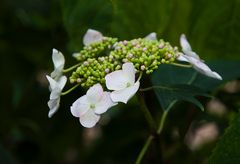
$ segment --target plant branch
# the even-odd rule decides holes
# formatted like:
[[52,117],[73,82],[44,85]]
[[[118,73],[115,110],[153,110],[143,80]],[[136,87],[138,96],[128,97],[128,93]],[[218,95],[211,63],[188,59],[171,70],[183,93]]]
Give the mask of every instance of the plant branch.
[[73,66],[63,70],[63,73],[66,73],[78,67],[78,65],[79,67],[81,63],[77,64]]
[[151,129],[151,130],[155,131],[156,129],[156,125],[154,120],[146,105],[143,95],[141,92],[138,92],[138,96],[140,104],[140,107],[149,125]]
[[72,91],[80,85],[80,83],[74,86],[68,90],[64,92],[61,93],[61,97],[62,96],[66,95]]
[[142,160],[148,149],[152,142],[152,141],[154,138],[151,134],[146,141],[139,155],[138,156],[136,161],[135,164],[140,164],[140,163]]

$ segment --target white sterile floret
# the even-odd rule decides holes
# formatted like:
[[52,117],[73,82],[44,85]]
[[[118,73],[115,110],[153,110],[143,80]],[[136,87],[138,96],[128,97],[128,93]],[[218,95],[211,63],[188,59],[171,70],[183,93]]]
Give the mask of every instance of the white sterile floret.
[[184,34],[182,34],[180,38],[180,42],[182,49],[182,50],[184,54],[181,53],[177,59],[177,60],[181,61],[185,61],[190,63],[193,67],[194,69],[198,71],[198,72],[210,77],[220,80],[222,80],[222,78],[218,73],[213,71],[205,64],[203,60],[201,60],[199,56],[194,52],[192,51],[191,47]]
[[110,95],[112,100],[115,102],[120,102],[127,103],[127,102],[130,98],[134,96],[138,89],[139,89],[140,83],[139,81],[135,82],[135,69],[133,63],[126,63],[122,65],[122,70],[118,70],[111,73],[105,76],[106,84],[106,85],[109,90],[113,90]]
[[48,114],[49,119],[50,118],[56,113],[59,108],[60,104],[60,99],[61,93],[67,81],[67,80],[66,76],[61,76],[58,81],[55,81],[54,79],[47,75],[47,77],[46,75],[48,82],[49,80],[51,94],[50,95],[50,100],[48,102],[48,106],[50,110]]
[[79,98],[73,103],[71,107],[71,111],[72,115],[79,118],[81,125],[87,128],[90,128],[96,125],[100,118],[100,114],[102,114],[108,110],[111,107],[117,104],[112,101],[110,97],[110,92],[103,91],[103,89],[101,85],[99,84],[95,84],[94,86],[90,87],[86,94],[86,95],[83,96]]
[[153,32],[149,34],[145,37],[145,39],[150,40],[157,40],[157,34],[154,32]]
[[86,46],[91,44],[95,42],[102,41],[103,37],[104,38],[102,34],[103,33],[101,33],[98,31],[92,29],[88,29],[83,38],[83,44]]
[[52,52],[52,59],[54,66],[54,70],[51,74],[51,76],[54,80],[58,80],[62,75],[63,67],[64,69],[65,59],[62,53],[59,51],[55,49],[53,49]]

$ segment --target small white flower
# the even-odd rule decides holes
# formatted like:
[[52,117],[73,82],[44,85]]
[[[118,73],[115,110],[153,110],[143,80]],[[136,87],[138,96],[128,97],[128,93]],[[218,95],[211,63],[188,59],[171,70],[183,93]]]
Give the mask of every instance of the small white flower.
[[222,80],[222,78],[218,73],[213,71],[205,64],[203,60],[201,60],[199,56],[194,52],[192,51],[191,47],[184,34],[182,34],[180,38],[180,42],[182,49],[182,50],[184,54],[181,53],[177,59],[177,60],[182,61],[188,62],[192,65],[194,69],[203,74],[207,76],[221,80]]
[[118,70],[111,73],[105,76],[106,84],[106,85],[109,90],[113,90],[110,95],[112,100],[115,102],[120,102],[127,103],[127,102],[137,91],[139,89],[140,83],[139,81],[135,82],[135,69],[133,63],[126,63],[122,65],[122,70]]
[[145,37],[145,39],[150,40],[157,40],[157,34],[154,32],[153,32],[149,34]]
[[51,94],[50,95],[50,100],[48,102],[48,106],[50,110],[48,114],[49,119],[50,118],[56,113],[59,108],[60,104],[60,98],[62,90],[64,87],[67,81],[67,80],[66,76],[61,76],[58,81],[55,81],[54,79],[47,75],[47,77],[46,75],[48,82],[49,80]]
[[111,107],[117,104],[113,102],[110,97],[110,92],[105,92],[100,84],[95,84],[94,86],[90,87],[86,94],[78,99],[72,104],[71,108],[71,112],[73,116],[78,117],[82,126],[89,128],[93,127],[98,122],[100,118],[100,114],[102,114],[108,110]]
[[65,59],[62,53],[59,51],[55,49],[53,49],[52,52],[52,59],[54,66],[54,70],[51,74],[51,76],[54,80],[58,80],[62,75],[63,67],[64,69]]
[[102,41],[103,37],[104,38],[102,34],[103,33],[101,33],[98,31],[92,29],[88,29],[83,38],[83,44],[86,46],[91,44],[95,42]]

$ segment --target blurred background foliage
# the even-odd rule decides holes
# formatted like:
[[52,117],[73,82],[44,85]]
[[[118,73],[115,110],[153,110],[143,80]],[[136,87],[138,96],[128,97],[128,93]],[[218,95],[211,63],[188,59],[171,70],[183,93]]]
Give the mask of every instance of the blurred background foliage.
[[[179,46],[179,37],[182,32],[186,34],[193,48],[205,60],[221,60],[221,66],[211,65],[228,79],[221,83],[217,84],[202,79],[207,77],[198,76],[193,83],[214,94],[215,99],[196,97],[205,107],[206,111],[202,112],[193,105],[185,102],[179,103],[171,111],[160,140],[161,148],[155,144],[151,146],[142,163],[206,163],[213,150],[215,154],[211,157],[212,163],[239,163],[239,137],[239,115],[236,115],[240,106],[239,62],[240,56],[240,0],[147,0],[58,0],[0,0],[0,71],[1,75],[0,124],[0,163],[102,163],[106,164],[129,163],[134,162],[145,140],[150,133],[143,115],[139,109],[136,98],[130,101],[128,105],[121,105],[112,109],[104,115],[99,126],[92,129],[85,129],[81,127],[77,119],[70,114],[69,107],[75,99],[85,92],[81,90],[75,91],[68,96],[63,98],[59,112],[51,119],[47,118],[48,108],[46,103],[49,97],[48,84],[45,77],[53,68],[51,57],[52,48],[56,48],[63,52],[67,60],[66,66],[74,63],[71,54],[82,49],[82,38],[87,29],[91,28],[101,31],[104,35],[116,37],[123,39],[131,39],[144,36],[153,31],[157,32],[159,38],[167,40],[173,45]],[[151,112],[158,118],[162,111],[154,92],[147,92],[147,105],[152,107]],[[221,139],[221,143],[214,149],[216,142],[235,116],[231,126]],[[172,75],[176,81],[184,75],[180,73]],[[234,61],[235,65],[222,63],[222,61]],[[158,69],[159,74],[164,74],[165,67]],[[231,144],[227,142],[230,135],[234,142]],[[222,155],[224,147],[226,153]],[[226,143],[231,145],[226,147]]]

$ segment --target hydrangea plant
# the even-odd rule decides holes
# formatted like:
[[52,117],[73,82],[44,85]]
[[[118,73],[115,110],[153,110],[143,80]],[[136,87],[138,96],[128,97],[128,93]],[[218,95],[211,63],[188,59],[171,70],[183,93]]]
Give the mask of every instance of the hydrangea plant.
[[[67,69],[64,69],[65,59],[62,53],[53,48],[52,57],[54,69],[50,76],[46,76],[50,86],[49,88],[51,92],[48,104],[49,108],[50,108],[48,116],[51,117],[56,113],[60,106],[60,98],[62,95],[66,95],[78,87],[86,88],[86,94],[77,99],[70,108],[72,115],[79,118],[81,125],[87,128],[91,128],[95,126],[100,119],[101,115],[120,103],[127,103],[136,93],[145,91],[158,87],[156,86],[152,86],[148,88],[140,88],[144,76],[146,77],[151,75],[161,64],[166,64],[174,66],[193,68],[198,72],[209,77],[219,80],[223,78],[216,72],[211,70],[197,54],[192,49],[185,35],[183,33],[180,37],[180,43],[182,51],[180,51],[178,47],[174,46],[162,39],[158,39],[156,33],[153,32],[145,37],[131,40],[126,40],[120,41],[116,38],[108,37],[104,36],[101,32],[91,29],[89,29],[84,36],[83,40],[84,48],[72,56],[76,59],[76,64]],[[147,108],[143,107],[144,113],[152,129],[155,129],[155,124],[150,113]],[[159,126],[156,129],[156,133],[160,134],[166,118],[168,110],[164,110]],[[67,82],[74,86],[68,90],[63,92],[64,87]],[[141,152],[137,162],[140,162],[143,156],[144,152]],[[176,100],[175,100],[170,103],[169,108],[173,106]],[[141,97],[139,100],[145,106],[144,101]],[[152,136],[147,140],[149,140],[148,144],[152,141]],[[70,74],[67,80],[66,73]]]

